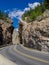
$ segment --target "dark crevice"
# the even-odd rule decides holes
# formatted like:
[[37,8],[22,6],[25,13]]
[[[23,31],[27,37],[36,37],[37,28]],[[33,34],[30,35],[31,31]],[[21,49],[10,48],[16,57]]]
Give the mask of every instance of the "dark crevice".
[[3,45],[3,33],[2,30],[3,32],[1,25],[0,28],[0,45]]

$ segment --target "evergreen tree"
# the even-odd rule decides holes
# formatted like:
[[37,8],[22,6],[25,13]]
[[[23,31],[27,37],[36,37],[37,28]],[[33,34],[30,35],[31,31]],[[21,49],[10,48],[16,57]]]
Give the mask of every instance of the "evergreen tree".
[[44,0],[44,4],[46,9],[49,9],[49,0]]
[[6,19],[8,16],[8,14],[3,12],[0,10],[0,19],[6,20]]

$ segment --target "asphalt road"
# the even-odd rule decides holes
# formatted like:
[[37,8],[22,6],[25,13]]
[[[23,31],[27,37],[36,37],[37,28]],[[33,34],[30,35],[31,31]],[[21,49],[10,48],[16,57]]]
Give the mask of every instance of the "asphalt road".
[[6,47],[1,50],[0,49],[0,54],[1,54],[7,58],[12,61],[18,65],[49,65],[49,54],[44,54],[47,52],[44,53],[36,51],[33,50],[33,51],[28,50],[24,48],[20,45],[15,46],[17,45],[12,45],[7,47]]

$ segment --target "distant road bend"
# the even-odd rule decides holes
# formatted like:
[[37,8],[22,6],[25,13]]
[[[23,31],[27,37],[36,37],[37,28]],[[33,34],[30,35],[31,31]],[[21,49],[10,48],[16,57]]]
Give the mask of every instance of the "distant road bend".
[[27,50],[20,45],[15,46],[17,45],[12,45],[10,46],[9,46],[1,50],[0,53],[1,54],[7,58],[12,61],[18,65],[49,65],[49,54],[44,54],[41,52],[39,52]]

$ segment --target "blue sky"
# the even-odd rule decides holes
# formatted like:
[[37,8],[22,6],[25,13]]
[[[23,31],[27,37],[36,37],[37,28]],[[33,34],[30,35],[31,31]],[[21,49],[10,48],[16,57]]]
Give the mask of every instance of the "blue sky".
[[[39,5],[38,1],[39,2],[42,2],[44,0],[0,0],[0,10],[5,11],[3,12],[8,12],[10,18],[11,17],[12,18],[14,22],[13,21],[13,26],[16,28],[18,28],[18,21],[20,20],[18,20],[22,15],[25,11],[29,10],[29,8],[31,8],[36,7],[34,6],[38,4]],[[36,4],[33,3],[37,2],[36,3]],[[33,4],[34,4],[34,5],[33,6]]]

